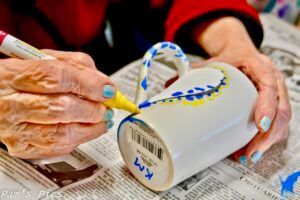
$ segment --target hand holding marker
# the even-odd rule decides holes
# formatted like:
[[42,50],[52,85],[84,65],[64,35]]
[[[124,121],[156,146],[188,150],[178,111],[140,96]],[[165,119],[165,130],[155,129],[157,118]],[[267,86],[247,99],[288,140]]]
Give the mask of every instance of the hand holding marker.
[[[47,55],[43,52],[20,40],[8,34],[1,30],[0,31],[0,52],[1,52],[6,55],[11,57],[15,57],[23,59],[34,59],[32,60],[41,59],[55,59],[54,57]],[[117,91],[115,97],[111,99],[104,102],[103,103],[104,105],[108,107],[121,109],[126,110],[132,113],[139,113],[140,111],[136,105],[130,101],[119,91]]]

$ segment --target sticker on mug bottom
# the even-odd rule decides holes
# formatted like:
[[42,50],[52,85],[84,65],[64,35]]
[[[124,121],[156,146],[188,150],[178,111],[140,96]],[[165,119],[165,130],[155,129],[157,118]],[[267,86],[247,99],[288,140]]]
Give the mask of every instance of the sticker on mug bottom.
[[139,177],[146,181],[152,181],[156,183],[167,181],[169,179],[170,173],[169,175],[170,159],[167,150],[163,144],[162,140],[158,137],[157,133],[153,130],[145,123],[135,118],[131,118],[130,121],[131,122],[127,127],[127,140],[131,144],[129,145],[133,152],[131,159],[131,164],[138,172]]
[[[203,94],[197,94],[197,93],[185,96],[180,96],[172,98],[164,99],[158,101],[152,102],[150,102],[147,100],[141,103],[139,106],[140,109],[145,109],[155,105],[172,105],[180,103],[181,104],[185,106],[198,106],[205,105],[208,101],[212,101],[214,100],[223,94],[223,90],[228,87],[230,82],[230,78],[224,67],[212,67],[219,70],[224,74],[224,79],[221,80],[220,86],[216,89],[210,92]],[[177,91],[173,94],[178,93],[182,93],[181,91]],[[196,89],[193,91],[197,91],[197,88],[201,88],[202,87],[195,87]]]

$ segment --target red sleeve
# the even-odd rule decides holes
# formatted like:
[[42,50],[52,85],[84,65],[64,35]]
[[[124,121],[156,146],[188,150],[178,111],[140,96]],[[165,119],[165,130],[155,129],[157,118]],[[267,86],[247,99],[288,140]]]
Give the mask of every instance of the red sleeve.
[[187,31],[182,29],[187,29],[191,28],[191,25],[195,25],[195,23],[198,25],[204,22],[218,17],[223,15],[230,16],[234,16],[238,18],[243,22],[256,46],[259,46],[262,40],[263,34],[262,28],[257,13],[251,6],[247,4],[246,0],[174,0],[169,12],[165,27],[165,39],[169,41],[174,41],[178,43],[178,41],[181,37],[182,33],[187,33]]
[[1,15],[0,20],[0,29],[8,33],[13,34],[16,32],[15,29],[15,21],[13,15],[9,6],[8,0],[4,0],[0,1],[0,11]]

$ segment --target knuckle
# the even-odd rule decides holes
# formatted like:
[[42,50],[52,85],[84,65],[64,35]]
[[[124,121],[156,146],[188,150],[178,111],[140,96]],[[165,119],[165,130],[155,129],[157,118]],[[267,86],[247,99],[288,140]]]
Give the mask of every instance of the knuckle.
[[59,142],[60,146],[68,146],[72,145],[73,138],[72,137],[72,133],[74,133],[74,124],[57,124],[57,126],[56,135],[57,135],[59,139],[58,144]]
[[291,120],[292,116],[292,113],[290,108],[280,108],[278,112],[278,114],[281,119],[282,122],[283,120],[283,122],[287,123]]
[[20,59],[14,58],[4,58],[6,59],[1,59],[1,63],[3,63],[3,65],[10,65],[15,64],[20,62]]
[[57,154],[62,155],[68,154],[72,152],[76,147],[72,146],[73,147],[69,147],[62,149],[61,150],[56,152]]
[[76,59],[82,63],[89,65],[94,65],[94,62],[91,56],[85,53],[81,52],[76,52],[75,54],[77,55],[74,57],[78,58]]
[[248,59],[243,61],[242,64],[242,65],[248,67],[246,66],[251,66],[253,68],[258,68],[260,65],[260,61],[257,59],[251,57],[251,58]]
[[31,154],[28,154],[27,147],[23,144],[19,143],[15,143],[14,146],[12,146],[8,145],[7,147],[9,155],[15,157],[22,158],[26,158]]
[[42,86],[43,88],[47,88],[51,89],[58,86],[61,79],[61,67],[58,67],[61,65],[59,61],[45,60],[43,61],[38,61],[32,62],[28,65],[25,68],[21,74],[16,76],[14,80],[13,79],[14,83],[23,85],[27,83],[29,85]]
[[254,58],[251,60],[251,64],[257,67],[258,70],[259,68],[259,73],[263,73],[265,75],[270,75],[270,72],[272,76],[274,73],[274,69],[273,64],[271,60],[265,55],[261,54],[257,57],[259,58]]
[[91,58],[88,54],[81,52],[75,52],[76,56],[78,60],[91,60]]
[[272,95],[268,97],[271,97],[273,99],[277,99],[277,98],[279,94],[277,82],[276,83],[275,79],[263,78],[264,77],[270,76],[270,72],[264,71],[263,70],[261,74],[262,76],[258,84],[260,85],[258,86],[270,95],[271,93]]
[[50,100],[49,103],[48,108],[47,106],[48,113],[54,117],[59,117],[59,116],[63,117],[68,114],[69,111],[72,104],[72,98],[69,96],[71,95],[60,95]]
[[261,54],[260,53],[259,58],[260,62],[266,66],[271,67],[273,66],[273,62],[271,60],[267,55]]

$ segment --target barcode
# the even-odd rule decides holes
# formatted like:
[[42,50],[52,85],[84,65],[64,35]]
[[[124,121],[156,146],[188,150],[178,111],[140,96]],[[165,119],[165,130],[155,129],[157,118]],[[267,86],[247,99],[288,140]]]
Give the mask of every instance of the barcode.
[[155,156],[161,160],[163,160],[163,149],[157,146],[157,145],[150,141],[143,135],[137,131],[133,129],[132,130],[132,140],[136,142],[142,146],[146,149],[151,153],[155,155]]

